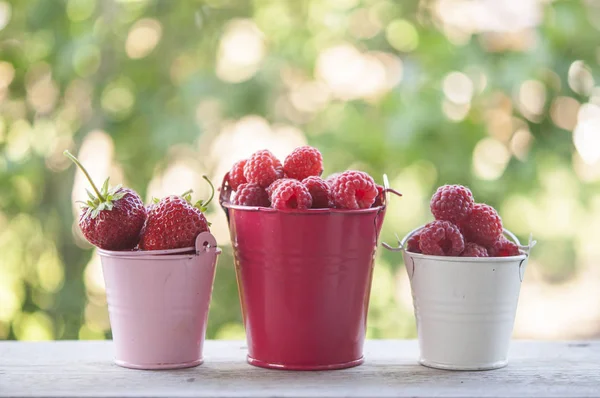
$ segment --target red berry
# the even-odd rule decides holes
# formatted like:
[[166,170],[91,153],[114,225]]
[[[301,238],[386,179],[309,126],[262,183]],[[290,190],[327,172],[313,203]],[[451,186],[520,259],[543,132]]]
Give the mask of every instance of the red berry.
[[[110,201],[112,208],[106,206],[101,210],[96,206],[85,205],[79,219],[79,225],[84,236],[90,243],[102,249],[111,250],[128,250],[134,248],[139,241],[140,233],[146,219],[146,209],[139,195],[133,190],[124,188],[120,188],[110,193],[109,191],[110,196],[119,198]],[[108,197],[107,192],[104,192],[104,198]]]
[[244,167],[248,160],[244,159],[237,162],[233,165],[229,173],[229,184],[235,192],[241,184],[244,184],[248,182],[244,176]]
[[264,188],[268,187],[275,180],[283,177],[283,168],[280,161],[268,150],[261,150],[256,152],[249,158],[244,166],[244,176],[247,181],[248,182],[257,184]]
[[423,254],[442,256],[457,256],[463,252],[465,246],[464,239],[458,227],[450,222],[446,221],[434,221],[425,226],[421,231],[419,246]]
[[292,179],[286,179],[279,183],[277,187],[272,191],[271,198],[272,207],[276,209],[309,209],[312,204],[312,198],[307,188],[299,181]]
[[445,185],[438,188],[431,199],[430,208],[432,213],[437,220],[445,220],[455,223],[459,222],[469,216],[473,208],[474,202],[473,195],[469,189],[460,185]]
[[195,246],[195,238],[202,232],[209,231],[208,223],[203,213],[183,198],[178,196],[168,196],[155,205],[149,214],[143,229],[139,245],[142,250],[158,250],[171,249]]
[[346,209],[360,209],[369,208],[374,203],[378,193],[377,187],[371,176],[364,172],[358,171],[346,171],[339,175],[332,183],[330,192],[336,207]]
[[420,244],[421,231],[418,231],[410,237],[406,243],[406,250],[410,252],[417,253],[421,253]]
[[503,236],[501,236],[498,240],[488,247],[488,251],[491,257],[498,257],[517,256],[521,254],[518,247],[515,243],[510,241]]
[[248,183],[239,185],[232,203],[235,205],[248,206],[253,206],[270,207],[270,202],[269,197],[265,189],[257,184],[252,183]]
[[146,219],[147,212],[141,199],[137,193],[130,189],[118,187],[110,189],[108,178],[99,190],[90,177],[87,171],[77,158],[68,151],[64,151],[64,155],[70,159],[81,169],[93,188],[96,196],[88,191],[89,200],[83,205],[79,220],[79,226],[85,238],[92,244],[102,249],[111,250],[129,250],[135,248],[140,238],[140,232]]
[[341,173],[332,173],[324,180],[331,186],[335,180]]
[[487,249],[484,247],[472,242],[469,242],[465,244],[465,248],[461,255],[461,257],[488,257],[489,255]]
[[310,193],[312,198],[312,208],[326,208],[330,207],[330,199],[329,186],[321,177],[315,176],[306,177],[302,182],[306,187]]
[[385,202],[385,189],[383,186],[379,185],[377,185],[377,189],[378,193],[374,203],[373,203],[372,207],[376,207],[383,206],[383,205]]
[[322,156],[318,149],[308,146],[297,147],[290,155],[289,153],[284,162],[284,172],[287,177],[302,180],[310,176],[320,176],[323,171],[323,161]]
[[281,178],[276,180],[272,183],[266,188],[266,191],[269,197],[270,198],[273,192],[279,185],[280,184],[286,181],[293,180],[290,178]]
[[485,204],[474,204],[471,214],[464,220],[460,223],[461,229],[467,241],[477,243],[483,246],[490,246],[502,236],[503,230],[502,222],[500,217],[494,208]]

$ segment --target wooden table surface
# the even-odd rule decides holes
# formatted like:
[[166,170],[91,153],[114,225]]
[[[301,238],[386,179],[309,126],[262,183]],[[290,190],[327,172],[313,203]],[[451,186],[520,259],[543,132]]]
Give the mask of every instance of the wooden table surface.
[[17,342],[0,342],[0,396],[33,397],[263,397],[491,397],[600,397],[600,341],[588,342],[538,342],[516,341],[512,343],[508,367],[494,371],[464,372],[436,370],[417,365],[418,349],[416,341],[367,341],[365,348],[366,362],[361,366],[339,371],[297,372],[255,368],[245,363],[246,343],[239,341],[207,341],[205,348],[205,364],[195,368],[165,371],[145,371],[126,369],[112,363],[112,342],[74,342],[70,341],[33,343]]

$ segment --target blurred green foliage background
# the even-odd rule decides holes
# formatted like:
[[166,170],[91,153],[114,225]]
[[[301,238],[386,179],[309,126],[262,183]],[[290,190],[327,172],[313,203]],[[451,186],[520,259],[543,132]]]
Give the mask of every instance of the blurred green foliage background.
[[[600,85],[600,5],[599,1],[504,0],[253,0],[155,1],[145,0],[0,1],[0,339],[101,339],[111,337],[99,258],[78,232],[76,199],[84,198],[86,183],[62,154],[65,148],[77,154],[99,184],[105,177],[136,189],[146,200],[191,189],[200,197],[208,195],[200,176],[205,173],[218,183],[234,161],[267,147],[283,159],[295,146],[307,143],[322,150],[327,174],[351,168],[366,170],[381,183],[385,172],[405,197],[392,199],[381,239],[388,242],[429,220],[428,199],[437,186],[446,183],[467,184],[478,200],[498,207],[507,227],[526,240],[531,232],[537,240],[522,292],[515,336],[533,338],[583,338],[600,336],[600,246]],[[379,251],[369,317],[368,338],[398,338],[416,336],[407,280],[399,254]],[[214,202],[207,214],[224,252],[219,262],[207,332],[209,338],[244,338],[225,215]]]

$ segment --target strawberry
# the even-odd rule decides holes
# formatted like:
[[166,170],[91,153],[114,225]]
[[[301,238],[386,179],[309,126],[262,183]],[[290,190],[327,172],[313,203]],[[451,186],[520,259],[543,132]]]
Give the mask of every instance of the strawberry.
[[212,191],[211,196],[206,203],[200,201],[193,205],[191,203],[191,190],[180,196],[169,196],[157,201],[150,208],[147,219],[142,231],[139,246],[141,250],[159,250],[194,247],[196,238],[201,232],[208,231],[210,224],[203,213],[214,196],[214,187],[207,177],[202,177],[209,182]]
[[79,161],[70,152],[64,151],[65,156],[69,157],[81,170],[89,181],[96,195],[88,191],[89,200],[83,204],[79,220],[79,226],[86,239],[92,244],[102,249],[119,251],[133,249],[139,241],[140,232],[146,219],[146,210],[140,197],[135,191],[119,186],[109,189],[109,178],[104,183],[100,191],[96,186],[87,171]]

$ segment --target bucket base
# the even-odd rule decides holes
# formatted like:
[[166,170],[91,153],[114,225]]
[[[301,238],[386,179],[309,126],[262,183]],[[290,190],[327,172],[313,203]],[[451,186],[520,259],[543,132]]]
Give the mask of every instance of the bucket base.
[[137,364],[115,359],[114,363],[122,367],[133,369],[144,370],[157,370],[176,369],[189,368],[197,366],[203,364],[203,359],[199,359],[194,361],[179,363],[173,363],[141,364]]
[[335,370],[349,368],[361,365],[364,361],[364,356],[356,360],[348,362],[335,364],[317,365],[305,365],[285,364],[271,363],[260,360],[247,356],[247,362],[251,365],[258,367],[270,369],[304,371],[331,370]]
[[439,363],[428,361],[423,359],[419,359],[419,364],[423,366],[431,368],[444,370],[465,371],[477,371],[492,370],[502,368],[508,365],[508,360],[504,360],[482,365],[466,366]]

